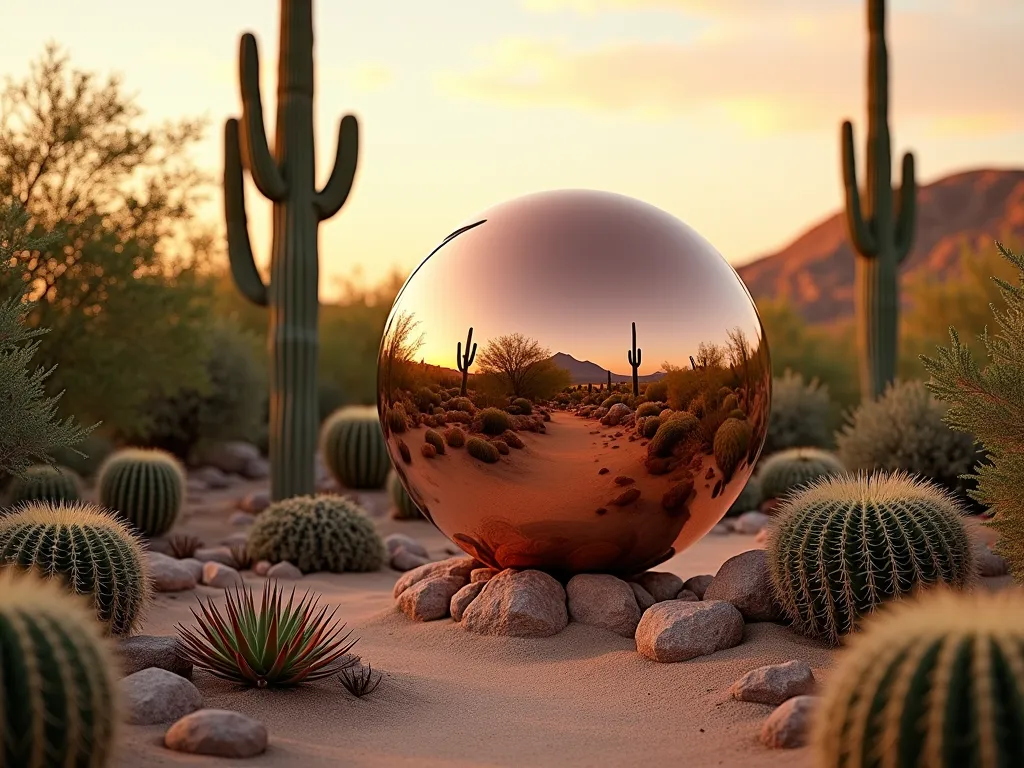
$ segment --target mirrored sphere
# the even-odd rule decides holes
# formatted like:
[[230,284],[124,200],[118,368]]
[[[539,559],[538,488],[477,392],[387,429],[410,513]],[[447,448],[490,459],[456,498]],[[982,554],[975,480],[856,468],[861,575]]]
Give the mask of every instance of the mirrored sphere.
[[629,576],[655,566],[699,540],[720,520],[743,488],[764,441],[769,410],[771,375],[768,349],[756,308],[738,275],[713,246],[682,221],[646,203],[606,192],[570,190],[534,194],[500,204],[467,221],[422,261],[398,294],[384,330],[378,369],[378,408],[390,456],[411,498],[427,518],[463,550],[495,568],[537,568],[559,575],[596,571]]

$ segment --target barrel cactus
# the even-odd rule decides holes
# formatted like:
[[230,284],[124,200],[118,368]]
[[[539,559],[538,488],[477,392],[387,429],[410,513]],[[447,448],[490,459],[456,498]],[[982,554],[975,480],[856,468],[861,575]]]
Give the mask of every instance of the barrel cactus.
[[494,463],[498,462],[500,458],[500,454],[497,448],[491,443],[479,437],[470,437],[466,444],[466,448],[469,455],[476,459],[485,463]]
[[397,473],[393,470],[388,474],[387,485],[388,493],[393,504],[392,517],[399,520],[420,519],[422,515],[403,485]]
[[108,764],[114,750],[115,736],[121,716],[116,674],[118,667],[114,651],[82,599],[37,574],[8,569],[0,572],[0,658],[4,659],[0,683],[0,765],[16,768],[102,767]]
[[760,482],[763,499],[782,499],[788,494],[821,477],[844,474],[847,470],[834,454],[815,448],[791,448],[773,454],[760,461],[757,468],[757,475]]
[[338,410],[326,420],[321,430],[320,445],[325,464],[337,482],[344,487],[354,489],[379,489],[384,487],[391,464],[376,409],[371,406],[350,406]]
[[752,429],[747,421],[733,418],[728,418],[719,426],[714,435],[713,442],[713,451],[716,463],[726,480],[730,479],[735,470],[746,455],[752,438]]
[[43,464],[31,467],[20,476],[13,477],[8,491],[8,503],[13,506],[24,502],[36,501],[72,502],[80,499],[80,480],[74,472],[67,468]]
[[756,511],[763,500],[760,482],[755,476],[751,476],[737,498],[730,507],[726,513],[726,517],[734,517],[750,511]]
[[979,592],[966,595],[937,589],[917,600],[908,600],[865,622],[864,630],[850,642],[827,681],[810,736],[818,768],[865,768],[885,765],[894,768],[959,768],[969,766],[1024,766],[1024,741],[1021,737],[1024,712],[1024,597],[1018,592]]
[[185,475],[181,464],[170,454],[162,450],[129,448],[115,452],[104,463],[99,472],[98,492],[101,505],[119,514],[146,537],[158,537],[171,530],[179,519],[185,496]]
[[29,502],[0,518],[0,563],[39,571],[47,575],[62,578],[73,591],[90,598],[100,621],[115,635],[129,634],[138,627],[151,592],[147,561],[137,535],[114,514],[92,504],[79,502],[68,505],[49,502]]
[[792,496],[778,509],[768,537],[767,555],[771,580],[779,602],[798,630],[833,643],[856,628],[861,617],[890,599],[903,596],[925,586],[939,583],[961,588],[971,583],[975,574],[973,547],[962,518],[966,510],[946,490],[905,473],[823,477]]
[[335,495],[297,497],[273,503],[259,515],[249,531],[248,548],[254,560],[266,560],[271,562],[290,561],[304,573],[321,571],[336,572],[363,572],[379,570],[384,562],[385,550],[382,540],[362,507],[350,498]]

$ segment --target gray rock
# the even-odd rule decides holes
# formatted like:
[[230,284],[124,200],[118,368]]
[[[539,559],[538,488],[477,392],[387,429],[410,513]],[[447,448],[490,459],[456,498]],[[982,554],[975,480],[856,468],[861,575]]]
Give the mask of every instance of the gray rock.
[[609,426],[618,426],[626,417],[632,413],[628,405],[621,403],[617,403],[612,405],[602,419],[602,424]]
[[196,478],[190,478],[186,480],[186,489],[187,495],[191,498],[199,496],[208,490],[206,483]]
[[154,552],[149,552],[147,556],[150,567],[150,575],[154,590],[158,592],[174,592],[194,589],[197,582],[192,570],[174,558]]
[[393,592],[395,598],[399,597],[401,593],[419,581],[434,576],[457,576],[463,579],[463,583],[468,582],[469,575],[472,570],[483,565],[471,557],[459,556],[426,564],[405,573],[396,582]]
[[240,527],[246,527],[250,526],[254,523],[256,518],[255,515],[241,511],[235,511],[229,518],[229,524]]
[[733,533],[733,529],[731,524],[727,522],[720,522],[713,527],[709,533],[712,535],[725,535]]
[[756,549],[744,552],[729,559],[721,567],[704,594],[704,600],[724,600],[734,605],[748,622],[777,621],[782,617],[781,608],[775,600],[773,588],[769,574],[765,550]]
[[689,590],[683,588],[675,599],[677,600],[689,602],[695,602],[700,600],[696,594]]
[[245,531],[239,531],[229,534],[220,541],[220,545],[229,547],[237,545],[246,545],[249,537],[249,533]]
[[447,576],[439,574],[419,581],[401,593],[398,598],[398,608],[410,618],[417,621],[430,621],[444,618],[449,615],[452,598],[466,583],[465,579],[457,576]]
[[208,561],[203,565],[202,583],[207,586],[223,589],[227,589],[236,586],[242,586],[244,582],[238,571],[231,567],[215,561]]
[[665,572],[647,571],[634,580],[643,587],[658,602],[675,599],[678,594],[683,588],[683,580],[675,574]]
[[214,490],[224,489],[231,485],[231,481],[226,474],[216,467],[212,466],[203,466],[189,473],[189,479],[203,484],[207,489]]
[[429,558],[409,551],[403,546],[399,546],[393,553],[390,560],[390,567],[396,571],[407,572],[426,564],[430,562]]
[[450,601],[450,614],[452,619],[457,622],[461,621],[463,615],[466,609],[479,594],[482,590],[486,582],[482,581],[471,582],[457,591]]
[[696,595],[698,599],[703,599],[708,586],[710,585],[714,577],[708,574],[691,577],[683,582],[683,589],[688,590]]
[[215,562],[230,566],[234,564],[234,558],[228,546],[224,545],[210,547],[205,547],[197,549],[193,555],[194,559],[204,563],[209,562]]
[[271,503],[270,496],[268,491],[259,491],[249,494],[240,501],[238,505],[239,509],[249,514],[256,515],[266,509]]
[[225,473],[241,474],[250,460],[262,458],[258,448],[252,444],[240,441],[229,441],[216,444],[208,448],[204,453],[202,457],[207,465],[215,467]]
[[744,627],[743,618],[739,611],[728,602],[716,600],[693,602],[673,600],[658,603],[643,614],[636,633],[637,651],[655,661],[668,663],[688,660],[734,647],[742,642]]
[[789,699],[773,711],[763,724],[760,736],[761,742],[766,746],[772,748],[798,748],[806,745],[813,716],[818,704],[818,698],[814,696],[800,695]]
[[239,473],[245,478],[252,480],[260,480],[268,478],[270,474],[270,465],[268,460],[262,457],[255,457],[247,460]]
[[296,566],[288,561],[282,561],[269,567],[266,573],[267,578],[282,580],[296,580],[303,577],[302,571]]
[[178,561],[179,564],[188,569],[194,578],[196,584],[200,583],[202,579],[202,572],[204,563],[194,558],[186,558]]
[[649,592],[640,585],[635,582],[628,582],[631,588],[638,604],[641,614],[657,602]]
[[384,541],[388,554],[393,556],[398,548],[403,548],[410,553],[418,555],[424,558],[429,558],[429,555],[425,547],[418,541],[412,537],[402,533],[393,533],[386,537]]
[[795,696],[811,694],[815,687],[815,678],[809,665],[803,660],[794,660],[786,663],[763,666],[750,671],[734,683],[731,689],[732,696],[737,700],[764,704],[778,705]]
[[202,698],[200,692],[190,681],[179,675],[167,670],[155,667],[150,667],[127,676],[120,681],[121,694],[125,703],[126,721],[138,725],[149,725],[172,722],[202,707]]
[[573,620],[583,624],[608,630],[625,637],[633,637],[642,614],[633,591],[628,583],[614,576],[605,574],[579,574],[571,578],[565,587],[569,615]]
[[736,518],[733,523],[733,528],[734,532],[742,534],[752,535],[760,533],[765,527],[771,519],[768,515],[755,511],[751,511],[742,514]]
[[544,637],[556,634],[568,625],[568,616],[565,591],[560,583],[548,574],[535,570],[505,570],[487,581],[482,591],[464,612],[461,623],[468,630],[478,634],[523,637]]
[[242,758],[253,757],[265,752],[268,742],[268,733],[266,727],[258,721],[236,712],[216,709],[201,709],[181,718],[170,727],[164,737],[164,744],[168,749],[189,753],[232,758]]
[[272,566],[272,562],[265,560],[260,560],[255,563],[252,569],[253,573],[259,576],[266,576],[269,570]]
[[1007,563],[1003,557],[991,550],[988,546],[983,543],[978,543],[975,547],[975,552],[976,564],[979,576],[987,578],[998,577],[1004,576],[1009,573],[1009,568]]
[[118,640],[117,647],[123,675],[127,676],[148,668],[158,668],[166,670],[187,679],[191,679],[194,665],[179,654],[180,642],[176,636],[160,636],[138,635]]

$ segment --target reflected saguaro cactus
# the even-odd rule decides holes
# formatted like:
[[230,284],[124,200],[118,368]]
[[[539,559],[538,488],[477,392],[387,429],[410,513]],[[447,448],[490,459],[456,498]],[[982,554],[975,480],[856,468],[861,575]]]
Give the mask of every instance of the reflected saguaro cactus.
[[[351,190],[358,158],[358,123],[352,114],[341,119],[334,167],[326,184],[319,192],[315,186],[313,123],[314,90],[312,0],[281,0],[276,133],[273,152],[268,144],[259,85],[259,62],[256,38],[248,32],[240,40],[239,72],[243,108],[241,120],[228,119],[224,128],[224,196],[230,265],[238,288],[252,303],[270,308],[268,343],[271,363],[269,438],[271,468],[271,497],[276,500],[315,492],[315,453],[318,430],[317,379],[318,333],[318,225],[340,211]],[[255,264],[247,224],[243,186],[243,169],[248,170],[259,192],[274,203],[269,285],[264,283]]]
[[[469,327],[466,343],[466,351],[463,355],[461,341],[457,345],[457,365],[458,369],[462,374],[462,379],[460,392],[460,396],[464,397],[467,395],[468,373],[470,367],[474,361],[477,349],[477,344],[472,342],[473,328]],[[472,343],[472,351],[469,350]]]
[[861,361],[861,388],[864,399],[875,399],[895,377],[898,335],[898,268],[909,252],[913,241],[916,198],[913,154],[905,153],[902,163],[902,185],[894,208],[891,165],[891,146],[888,119],[888,66],[885,36],[885,0],[867,0],[869,39],[868,66],[868,133],[867,180],[863,203],[858,186],[852,124],[845,120],[841,132],[843,177],[846,194],[846,217],[850,239],[856,251],[855,292],[858,344]]
[[639,396],[638,375],[638,369],[641,363],[642,350],[636,346],[636,323],[632,322],[632,350],[627,351],[627,358],[632,368],[632,375],[633,393],[634,397]]

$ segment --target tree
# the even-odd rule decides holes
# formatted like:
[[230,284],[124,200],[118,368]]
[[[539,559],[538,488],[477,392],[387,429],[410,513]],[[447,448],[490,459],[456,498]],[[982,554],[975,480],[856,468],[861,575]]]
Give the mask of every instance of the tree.
[[549,350],[542,348],[537,340],[529,338],[518,332],[489,340],[479,355],[477,363],[482,373],[497,376],[505,382],[514,397],[524,397],[533,379],[543,371],[537,365],[551,356]]
[[[424,337],[422,333],[414,339],[410,337],[419,324],[412,313],[402,312],[393,319],[385,333],[382,356],[384,386],[383,390],[388,406],[393,402],[393,389],[402,385],[402,367],[412,361],[424,342]],[[411,388],[412,382],[405,382]]]

